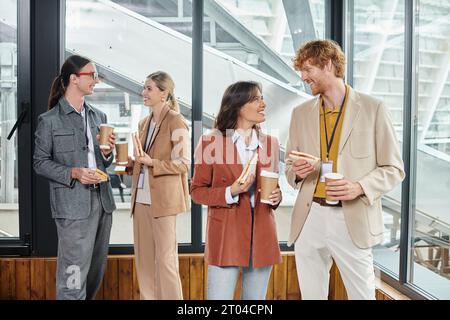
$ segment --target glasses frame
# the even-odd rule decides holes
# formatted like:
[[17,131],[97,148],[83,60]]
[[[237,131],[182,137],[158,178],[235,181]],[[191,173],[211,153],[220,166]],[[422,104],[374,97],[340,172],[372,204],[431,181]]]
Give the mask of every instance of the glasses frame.
[[97,80],[99,79],[99,75],[98,72],[94,71],[92,72],[81,72],[77,74],[77,76],[81,76],[83,75],[87,76],[91,76],[93,80]]

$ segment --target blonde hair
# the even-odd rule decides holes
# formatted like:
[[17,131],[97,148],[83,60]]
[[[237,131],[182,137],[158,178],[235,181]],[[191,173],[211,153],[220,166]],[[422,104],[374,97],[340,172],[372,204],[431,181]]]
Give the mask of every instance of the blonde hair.
[[161,91],[168,91],[168,94],[166,102],[172,110],[177,111],[175,112],[180,112],[179,106],[176,98],[174,94],[174,91],[175,85],[173,80],[169,74],[165,72],[161,71],[157,71],[147,76],[147,79],[151,79]]
[[304,64],[308,61],[313,65],[319,67],[323,69],[330,59],[335,68],[335,76],[339,78],[344,78],[345,74],[345,67],[346,61],[345,56],[341,48],[337,42],[330,40],[314,40],[308,42],[300,48],[297,52],[296,56],[293,61],[294,63],[294,68],[300,72]]

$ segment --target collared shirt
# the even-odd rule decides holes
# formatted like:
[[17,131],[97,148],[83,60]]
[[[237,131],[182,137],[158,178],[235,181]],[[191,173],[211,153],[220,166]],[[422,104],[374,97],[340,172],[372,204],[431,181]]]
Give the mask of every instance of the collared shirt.
[[[338,152],[343,121],[346,107],[348,99],[348,94],[349,90],[346,84],[346,96],[341,116],[338,124],[336,130],[335,134],[330,150],[329,161],[333,161],[333,172],[337,172],[337,164]],[[341,106],[337,106],[334,110],[330,110],[327,106],[325,112],[325,117],[328,140],[329,142],[338,117]],[[327,142],[326,143],[324,120],[323,100],[320,97],[320,104],[319,102],[320,110],[320,137],[321,159],[322,161],[326,161]],[[325,183],[319,180],[316,186],[314,197],[326,198]]]
[[[248,146],[246,145],[244,136],[241,136],[237,130],[234,131],[232,138],[233,143],[235,144],[241,161],[244,167],[251,158],[252,158],[258,147],[262,149],[262,145],[258,138],[256,130],[252,128],[251,140]],[[239,194],[233,197],[231,194],[231,186],[226,188],[225,195],[226,200],[227,204],[233,204],[239,202]],[[254,193],[256,186],[256,178],[255,181],[248,191],[250,197],[251,207],[254,208]]]
[[[151,194],[148,176],[149,176],[148,168],[146,165],[142,165],[140,174],[138,180],[138,186],[136,196],[136,202],[143,204],[151,205]],[[153,136],[156,125],[155,121],[151,121],[148,129],[147,138],[145,143],[145,147],[144,152],[147,150]]]
[[[94,111],[84,102],[81,112],[78,112],[64,97],[63,101],[62,106],[66,113],[69,113],[70,108],[82,117],[83,127],[87,136],[88,140],[88,168],[92,169],[96,169],[97,165],[95,155],[95,150],[93,137],[90,129],[89,120],[89,116],[86,120],[86,111]],[[102,151],[100,154],[104,160],[107,161],[113,156],[113,152],[106,158]],[[87,129],[86,127],[87,124]]]
[[83,119],[84,128],[87,136],[88,142],[88,167],[91,169],[96,169],[97,167],[96,161],[95,158],[95,152],[92,134],[91,133],[89,122],[89,118],[88,116],[86,120],[86,113],[87,109],[84,105],[80,113]]

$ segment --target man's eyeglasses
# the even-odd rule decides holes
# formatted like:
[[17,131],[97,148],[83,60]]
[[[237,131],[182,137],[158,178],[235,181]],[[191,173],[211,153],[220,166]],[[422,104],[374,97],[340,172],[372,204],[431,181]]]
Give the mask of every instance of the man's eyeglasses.
[[76,74],[79,76],[85,75],[87,76],[91,76],[93,80],[95,80],[99,79],[99,75],[98,72],[83,72]]

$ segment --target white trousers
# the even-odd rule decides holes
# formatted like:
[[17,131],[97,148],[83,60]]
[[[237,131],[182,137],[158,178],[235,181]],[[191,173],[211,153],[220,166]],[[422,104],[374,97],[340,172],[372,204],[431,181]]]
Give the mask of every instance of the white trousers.
[[359,249],[351,240],[345,221],[342,207],[325,207],[313,202],[310,212],[295,245],[296,264],[302,300],[326,300],[328,296],[330,272],[333,258],[342,276],[349,300],[375,300],[375,278],[373,266],[373,257],[371,249]]

